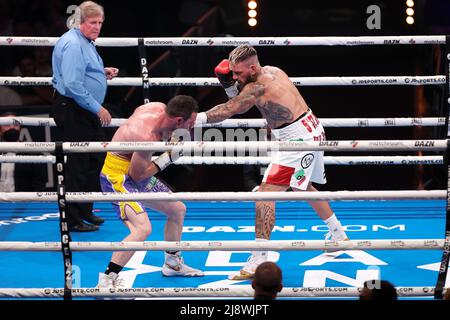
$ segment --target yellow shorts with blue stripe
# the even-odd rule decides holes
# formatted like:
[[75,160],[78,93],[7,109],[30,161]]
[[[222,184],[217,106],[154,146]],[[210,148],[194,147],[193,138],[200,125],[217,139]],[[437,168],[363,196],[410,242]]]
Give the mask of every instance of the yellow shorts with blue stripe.
[[[110,153],[107,153],[103,167],[100,174],[100,181],[102,192],[130,193],[143,192],[170,192],[170,189],[163,183],[155,177],[153,176],[137,183],[129,177],[128,172],[130,164],[130,160]],[[123,220],[127,220],[125,208],[129,207],[137,214],[146,212],[145,207],[141,202],[125,201],[123,202],[113,202],[113,206],[115,209],[119,218]]]

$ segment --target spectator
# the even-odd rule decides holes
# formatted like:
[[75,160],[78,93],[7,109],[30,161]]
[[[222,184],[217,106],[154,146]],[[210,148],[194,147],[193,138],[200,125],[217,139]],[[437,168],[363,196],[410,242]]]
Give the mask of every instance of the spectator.
[[29,37],[36,36],[36,30],[34,26],[33,19],[26,15],[24,16],[20,16],[16,17],[13,21],[13,35],[16,36],[22,36]]
[[13,25],[12,12],[10,4],[10,2],[6,0],[0,0],[0,34],[3,36],[12,36],[13,34]]
[[[0,35],[5,37],[13,35],[13,11],[9,0],[0,0]],[[14,63],[14,55],[13,50],[4,47],[0,49],[1,54],[0,74],[3,75],[9,75],[11,71],[12,67]]]
[[448,288],[445,292],[443,298],[443,300],[450,300],[450,288]]
[[20,96],[17,92],[10,88],[2,86],[0,86],[0,106],[18,106],[23,104],[22,100]]
[[362,289],[359,296],[359,300],[365,300],[386,301],[394,301],[398,299],[396,288],[389,282],[384,280],[368,280],[370,281],[365,281]]
[[[21,163],[0,163],[0,192],[14,192],[37,191],[44,191],[47,180],[46,173],[46,168],[45,164]],[[18,142],[19,140],[21,127],[19,125],[13,124],[11,125],[0,125],[0,133],[1,141],[8,142]],[[13,117],[17,115],[11,112],[1,114],[1,117]],[[9,152],[5,154],[12,157],[17,154],[13,152]]]
[[275,263],[270,261],[267,261],[260,264],[256,269],[254,277],[252,283],[252,288],[255,290],[254,297],[255,300],[272,300],[276,299],[277,295],[281,291],[283,287],[282,282],[282,271]]
[[50,47],[46,47],[42,46],[40,47],[36,47],[34,51],[34,55],[36,67],[35,74],[40,77],[45,77],[52,76],[51,58],[52,52],[52,48]]
[[[52,88],[45,86],[20,86],[16,88],[22,99],[24,105],[44,105],[52,103]],[[20,55],[17,65],[13,71],[13,75],[17,76],[26,77],[34,77],[41,76],[37,74],[37,66],[35,57],[33,51],[23,51]]]

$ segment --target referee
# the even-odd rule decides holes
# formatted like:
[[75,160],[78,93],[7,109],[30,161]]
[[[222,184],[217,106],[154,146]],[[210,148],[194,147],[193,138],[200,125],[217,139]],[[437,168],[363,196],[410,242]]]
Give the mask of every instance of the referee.
[[[103,62],[96,49],[94,42],[99,35],[104,19],[104,12],[103,7],[92,1],[85,1],[76,9],[71,29],[62,35],[55,45],[52,57],[53,78],[52,83],[55,90],[55,94],[52,111],[52,115],[56,125],[56,140],[71,142],[90,141],[105,141],[103,127],[111,122],[111,116],[108,110],[102,106],[107,91],[107,80],[114,78],[119,73],[117,68],[105,68]],[[99,175],[104,158],[104,153],[77,153],[68,155],[65,173],[66,190],[70,192],[100,192]],[[68,203],[66,208],[69,231],[86,232],[99,230],[98,226],[105,221],[101,218],[96,216],[92,213],[93,203]]]

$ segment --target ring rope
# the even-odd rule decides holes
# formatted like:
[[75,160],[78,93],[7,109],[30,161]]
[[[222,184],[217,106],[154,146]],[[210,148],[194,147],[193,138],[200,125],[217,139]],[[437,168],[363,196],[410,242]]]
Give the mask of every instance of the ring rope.
[[[175,297],[179,298],[200,297],[249,297],[253,298],[254,294],[254,289],[249,285],[235,285],[227,287],[188,287],[176,288],[164,287],[158,288],[154,287],[144,288],[116,288],[113,290],[109,289],[87,288],[75,288],[71,290],[73,297],[83,297],[150,298]],[[282,291],[278,293],[277,297],[327,297],[358,298],[360,292],[363,288],[353,287],[283,287]],[[0,298],[62,298],[64,293],[64,288],[0,288]],[[434,287],[396,287],[398,297],[427,297],[434,295]]]
[[[290,80],[297,86],[354,86],[377,85],[439,85],[447,83],[445,75],[436,75],[434,76],[376,76],[354,77],[290,77]],[[220,86],[219,82],[216,78],[208,77],[180,77],[176,78],[162,77],[148,78],[148,86]],[[11,86],[26,86],[30,85],[45,86],[52,86],[51,77],[3,77],[0,77],[0,85]],[[108,85],[113,86],[143,86],[143,79],[140,77],[118,77],[107,81]]]
[[[324,161],[326,165],[419,165],[439,165],[443,164],[443,156],[353,156],[335,156],[325,156]],[[176,160],[173,164],[178,165],[259,165],[268,165],[271,161],[271,157],[218,157],[184,156]],[[9,155],[0,155],[0,163],[56,163],[55,156],[37,156],[17,155],[13,156]]]
[[[260,201],[288,201],[311,200],[391,200],[409,200],[428,199],[442,200],[446,199],[446,190],[397,190],[385,191],[372,190],[368,191],[340,191],[288,192],[181,192],[171,193],[167,192],[149,193],[144,192],[128,193],[96,192],[67,192],[66,201],[82,203],[87,202],[144,201],[217,201],[221,202]],[[57,192],[0,192],[0,201],[5,202],[57,202]]]
[[[255,241],[182,241],[176,242],[164,241],[122,242],[70,242],[70,247],[72,251],[176,251],[180,250],[187,251],[212,251],[216,250],[227,251],[241,251],[245,250],[262,251],[272,250],[279,251],[334,250],[431,250],[443,250],[444,239],[384,239],[382,240],[361,240],[339,241],[313,240],[271,240],[263,243]],[[0,241],[0,251],[61,251],[61,242],[34,242]]]
[[[264,46],[335,46],[333,45],[346,46],[375,45],[408,45],[431,44],[446,44],[446,39],[445,35],[422,36],[412,35],[414,36],[359,36],[347,37],[343,36],[339,37],[236,37],[163,37],[143,38],[143,45],[148,46],[205,46],[209,47],[216,46],[237,46],[241,45]],[[26,37],[4,36],[0,38],[0,46],[53,46],[60,37]],[[121,38],[109,37],[102,37],[95,40],[96,46],[115,47],[119,47],[138,46],[138,38],[125,37]]]
[[[359,156],[349,157],[341,156],[337,157],[329,156],[324,156],[325,165],[416,165],[420,164],[425,165],[439,165],[443,164],[443,156]],[[224,164],[229,165],[267,165],[272,161],[271,157],[199,157],[187,157],[181,157],[174,162],[174,164],[179,165],[220,165]]]
[[0,155],[0,163],[55,163],[56,161],[55,156],[47,155],[49,156],[37,156],[17,155]]
[[[445,117],[410,118],[406,117],[404,118],[318,118],[324,127],[398,127],[421,126],[445,126]],[[204,124],[201,126],[205,128],[214,127],[230,128],[239,127],[267,127],[267,121],[264,119],[228,119],[218,123],[210,123]],[[11,118],[7,122],[12,123]],[[0,119],[0,123],[2,123],[1,117]]]
[[[425,118],[318,118],[324,127],[387,127],[420,126],[445,126],[445,117],[427,117]],[[52,127],[57,126],[52,118],[34,117],[0,117],[0,125],[12,125],[35,126],[50,126]],[[230,128],[241,127],[258,127],[263,128],[267,126],[267,121],[264,119],[228,119],[221,122],[204,124],[201,126],[205,128],[214,127]],[[123,118],[113,118],[109,126],[110,127],[118,127],[124,123],[127,119]]]
[[[258,152],[281,151],[426,151],[443,151],[447,149],[447,139],[440,140],[354,140],[300,141],[222,141],[218,142],[208,141],[202,141],[162,142],[158,141],[148,142],[63,142],[63,152],[70,153],[99,152],[130,152],[139,151],[162,152],[176,150],[183,151],[185,155],[193,154],[197,155],[203,152],[217,152],[221,151],[232,152]],[[2,142],[0,145],[0,152],[54,152],[56,143],[54,142]]]

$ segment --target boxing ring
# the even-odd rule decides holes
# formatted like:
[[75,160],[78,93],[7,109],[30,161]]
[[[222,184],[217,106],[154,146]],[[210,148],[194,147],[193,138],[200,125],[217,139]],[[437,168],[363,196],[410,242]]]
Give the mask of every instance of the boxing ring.
[[[249,281],[230,281],[226,276],[242,267],[251,250],[269,250],[269,260],[276,261],[283,271],[283,289],[278,296],[282,299],[357,298],[364,280],[381,279],[395,283],[400,298],[429,299],[440,298],[443,290],[449,287],[448,266],[450,235],[448,208],[449,190],[326,191],[294,193],[278,192],[184,192],[148,194],[65,193],[63,179],[64,155],[73,152],[135,151],[139,150],[162,151],[183,148],[185,155],[174,164],[210,165],[266,164],[271,160],[266,156],[239,157],[203,156],[217,149],[263,154],[272,151],[317,150],[355,152],[430,151],[442,153],[437,156],[365,156],[325,157],[326,165],[446,165],[449,140],[355,140],[350,141],[290,142],[221,142],[199,141],[174,143],[154,142],[46,142],[0,143],[0,152],[12,151],[26,153],[46,152],[55,154],[50,156],[0,156],[0,162],[36,162],[57,164],[57,192],[28,192],[0,193],[0,299],[39,298],[90,299],[95,297],[148,299],[219,298],[252,298],[253,292]],[[242,44],[283,46],[316,45],[382,45],[390,41],[399,45],[450,44],[445,36],[407,36],[403,37],[305,37],[277,38],[107,38],[96,40],[98,46],[233,46]],[[125,237],[126,230],[115,217],[110,202],[119,200],[183,200],[188,207],[181,242],[162,242],[164,217],[150,210],[149,215],[153,225],[152,241],[123,243],[116,240]],[[433,76],[339,77],[291,78],[297,86],[364,85],[443,85],[450,86],[447,75]],[[65,219],[65,202],[95,201],[97,213],[107,220],[100,231],[87,234],[69,234]],[[438,118],[375,118],[319,119],[325,127],[448,126],[448,114]],[[95,288],[98,272],[102,271],[110,256],[110,251],[138,250],[121,273],[127,288],[113,290]],[[327,229],[304,200],[329,200],[351,240],[339,242],[322,240]],[[109,85],[132,86],[210,86],[220,85],[215,78],[149,78],[144,67],[141,78],[119,78],[108,81]],[[258,200],[277,200],[276,224],[269,243],[254,242],[254,203]],[[205,271],[205,278],[163,278],[160,272],[163,256],[163,250],[181,250],[188,264]],[[54,45],[56,38],[0,37],[0,45]],[[262,119],[230,119],[218,124],[210,124],[206,127],[245,128],[266,126]],[[53,119],[44,118],[12,117],[0,119],[0,124],[54,126]],[[51,78],[0,77],[0,85],[51,85]],[[120,125],[124,119],[113,119],[111,126]],[[328,249],[336,249],[333,253],[323,253]]]

